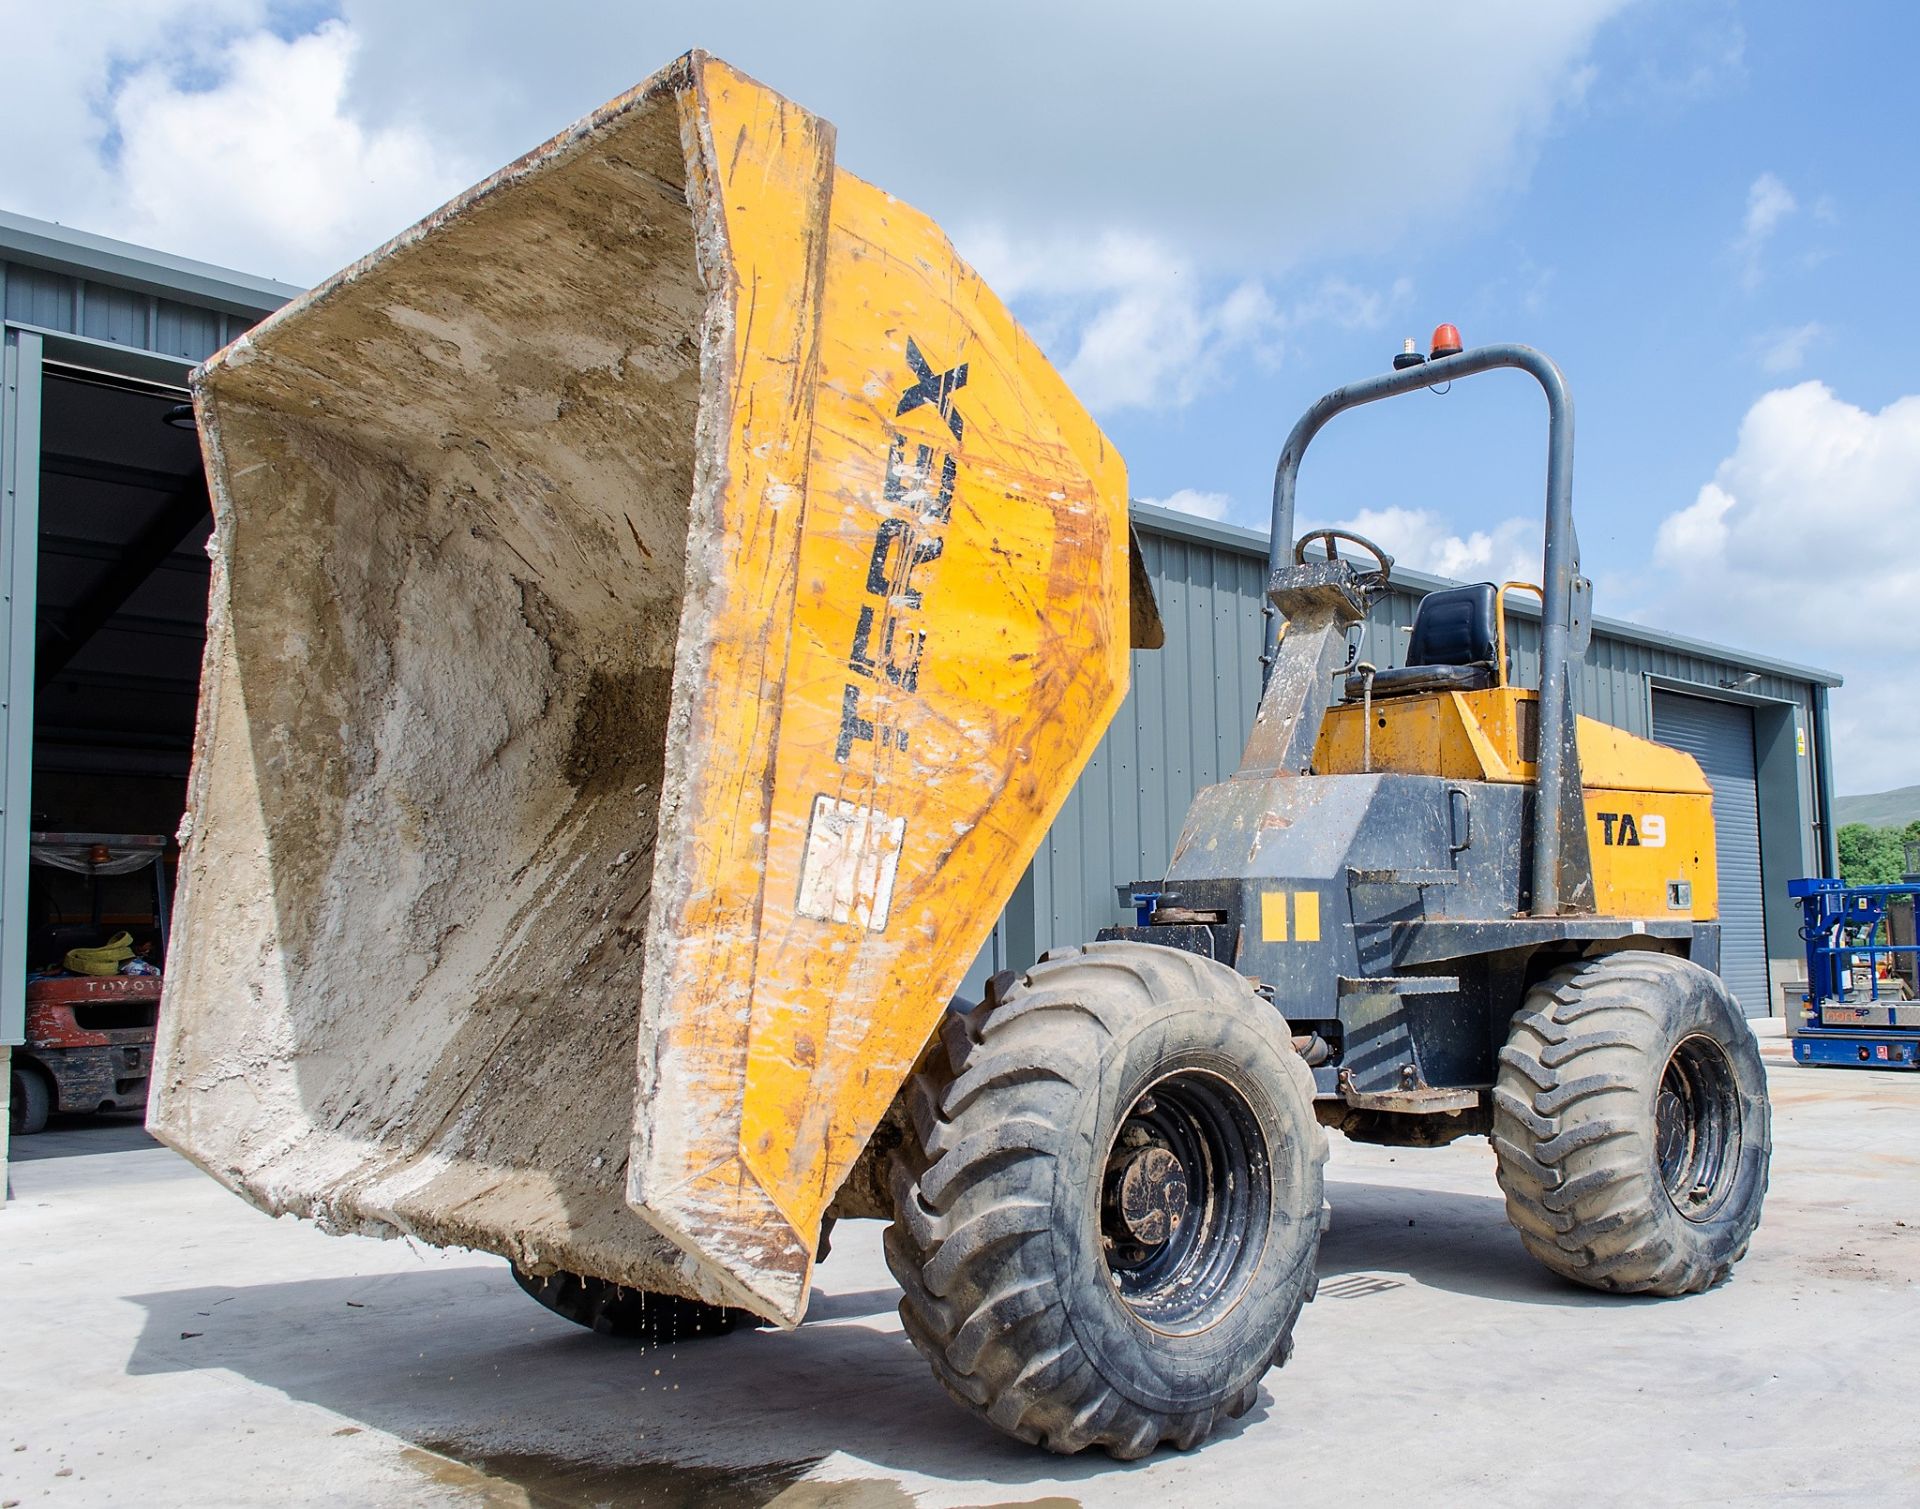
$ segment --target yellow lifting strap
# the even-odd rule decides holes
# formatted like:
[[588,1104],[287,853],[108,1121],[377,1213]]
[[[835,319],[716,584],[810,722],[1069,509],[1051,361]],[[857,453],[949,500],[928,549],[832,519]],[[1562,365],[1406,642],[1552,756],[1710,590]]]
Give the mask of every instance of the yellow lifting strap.
[[113,935],[105,945],[92,948],[76,948],[67,952],[64,959],[65,967],[73,973],[95,976],[112,976],[120,973],[120,966],[135,956],[130,933],[123,931]]

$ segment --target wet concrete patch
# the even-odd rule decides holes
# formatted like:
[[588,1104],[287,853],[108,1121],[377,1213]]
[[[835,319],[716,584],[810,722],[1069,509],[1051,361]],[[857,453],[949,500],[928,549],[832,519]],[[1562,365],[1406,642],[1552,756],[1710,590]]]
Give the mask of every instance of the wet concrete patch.
[[[668,1461],[624,1464],[591,1464],[554,1456],[519,1453],[474,1453],[451,1443],[405,1448],[402,1461],[435,1484],[468,1493],[479,1509],[600,1509],[604,1506],[643,1506],[647,1509],[913,1509],[918,1501],[901,1484],[887,1479],[809,1480],[804,1475],[817,1463],[800,1461],[747,1468],[688,1465]],[[984,1502],[965,1509],[1083,1509],[1079,1499],[1050,1495],[1038,1498]]]
[[[486,1509],[597,1509],[597,1505],[644,1506],[648,1509],[757,1509],[781,1503],[813,1463],[804,1461],[751,1468],[724,1468],[670,1463],[599,1464],[537,1454],[468,1452],[454,1443],[428,1443],[404,1453],[408,1464],[439,1485],[471,1492]],[[822,1487],[881,1487],[891,1490],[895,1498],[800,1500],[810,1506],[885,1509],[912,1502],[892,1485],[850,1484]]]

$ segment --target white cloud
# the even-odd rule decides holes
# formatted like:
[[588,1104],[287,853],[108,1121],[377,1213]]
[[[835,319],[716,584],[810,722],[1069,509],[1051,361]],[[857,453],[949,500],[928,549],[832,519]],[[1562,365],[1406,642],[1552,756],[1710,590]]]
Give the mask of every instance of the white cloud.
[[[519,0],[338,0],[339,19],[314,24],[312,6],[287,0],[99,0],[42,7],[15,35],[0,123],[17,145],[6,195],[14,208],[302,282],[322,276],[698,41],[837,124],[840,161],[961,231],[962,248],[1014,272],[1008,293],[1096,407],[1179,406],[1216,381],[1228,355],[1276,361],[1287,322],[1372,323],[1399,294],[1333,281],[1294,287],[1303,265],[1358,249],[1381,253],[1416,226],[1430,239],[1523,178],[1550,123],[1584,91],[1593,34],[1630,0],[1492,0],[1450,12],[1417,0],[1378,0],[1368,7],[1251,6],[1243,0],[1190,0],[1175,14],[1147,0],[1114,0],[1094,27],[1080,8],[981,0],[962,11],[852,0],[827,12],[737,0],[547,0],[534,27]],[[1448,108],[1408,132],[1393,81],[1448,78]],[[1377,82],[1378,101],[1355,99],[1356,80]]]
[[1538,519],[1511,517],[1486,530],[1457,533],[1450,522],[1432,510],[1395,506],[1363,510],[1337,525],[1381,544],[1399,565],[1460,581],[1538,581],[1542,564],[1542,529]]
[[64,4],[8,7],[7,88],[0,92],[0,115],[9,141],[7,195],[9,207],[69,222],[97,209],[112,189],[118,145],[112,135],[111,108],[117,80],[139,62],[162,64],[186,73],[205,69],[209,56],[235,34],[249,34],[267,25],[267,0],[99,0],[91,5]]
[[1226,520],[1233,502],[1228,494],[1183,488],[1165,497],[1138,499],[1141,503],[1216,521]]
[[[1523,176],[1546,129],[1574,93],[1594,35],[1628,0],[1483,0],[1470,7],[1435,8],[1425,0],[1372,0],[1367,6],[1252,4],[1245,0],[1114,0],[1101,7],[981,0],[960,9],[850,0],[829,8],[718,0],[545,0],[541,26],[527,27],[522,0],[344,0],[344,15],[369,41],[355,99],[376,120],[403,99],[449,140],[455,131],[501,160],[531,144],[529,123],[551,131],[695,40],[836,123],[844,165],[953,225],[993,220],[1037,246],[1114,231],[1154,237],[1212,267],[1252,260],[1271,266],[1390,243],[1416,225],[1425,233]],[[1446,79],[1446,106],[1409,129],[1399,90],[1432,77]]]
[[[265,0],[185,4],[149,3],[53,7],[26,30],[35,43],[15,64],[1,117],[10,131],[45,109],[69,135],[52,153],[20,152],[9,188],[10,207],[186,255],[303,282],[316,279],[398,231],[494,165],[438,145],[420,126],[397,120],[376,126],[350,112],[345,101],[361,39],[338,19],[285,38],[270,28],[277,8]],[[45,131],[27,124],[27,140]]]
[[1869,790],[1920,783],[1920,702],[1904,693],[1912,677],[1904,629],[1920,596],[1920,557],[1908,549],[1920,508],[1920,395],[1905,396],[1875,413],[1846,402],[1821,382],[1811,381],[1766,393],[1749,408],[1733,450],[1691,504],[1663,521],[1633,616],[1671,629],[1840,671],[1849,683],[1833,697],[1835,777],[1840,790]]
[[1750,290],[1756,288],[1764,278],[1763,256],[1767,245],[1782,224],[1798,210],[1797,200],[1781,179],[1771,172],[1764,172],[1750,185],[1741,234],[1733,245],[1740,264],[1743,285]]
[[1739,0],[1694,0],[1690,5],[1663,7],[1659,27],[1641,39],[1637,57],[1626,79],[1617,81],[1612,106],[1646,116],[1669,114],[1692,103],[1723,94],[1748,78],[1746,32],[1739,13]]
[[1658,527],[1655,539],[1655,562],[1664,566],[1716,558],[1724,554],[1728,537],[1726,516],[1737,500],[1718,484],[1708,483],[1702,487],[1693,504],[1668,516]]
[[1796,326],[1773,330],[1760,337],[1756,344],[1761,369],[1770,375],[1783,376],[1796,371],[1804,364],[1808,349],[1826,335],[1825,327],[1816,321]]
[[115,96],[112,117],[120,138],[122,234],[171,249],[269,272],[284,269],[310,275],[316,248],[333,264],[375,246],[482,174],[484,166],[441,150],[417,127],[398,124],[373,129],[343,111],[347,80],[359,42],[343,23],[330,22],[289,42],[265,32],[235,39],[215,58],[216,80],[207,88],[184,85],[163,66],[149,66],[128,77]]
[[1266,290],[1257,282],[1240,282],[1226,288],[1212,287],[1194,263],[1155,238],[1112,232],[1079,247],[1019,248],[990,233],[981,234],[983,274],[1010,299],[1020,300],[1037,314],[1036,331],[1080,399],[1095,411],[1185,405],[1216,383],[1227,357],[1247,349],[1267,361],[1276,357],[1280,316]]
[[1402,276],[1386,289],[1365,288],[1340,277],[1327,277],[1291,305],[1288,311],[1288,323],[1298,326],[1322,321],[1346,329],[1378,329],[1392,316],[1404,309],[1411,297],[1413,286],[1410,279]]
[[1762,243],[1773,234],[1783,220],[1797,209],[1797,200],[1782,181],[1773,173],[1767,172],[1760,175],[1750,187],[1747,212],[1743,224],[1743,241],[1749,244]]
[[1095,411],[1181,408],[1224,382],[1233,363],[1246,360],[1270,371],[1282,362],[1291,338],[1318,324],[1351,329],[1377,328],[1409,302],[1413,285],[1404,276],[1385,288],[1369,288],[1338,277],[1323,278],[1283,306],[1262,278],[1222,279],[1163,238],[1118,232],[1048,243],[1010,237],[998,226],[972,226],[955,236],[958,248],[1002,296],[1013,302],[1082,401]]

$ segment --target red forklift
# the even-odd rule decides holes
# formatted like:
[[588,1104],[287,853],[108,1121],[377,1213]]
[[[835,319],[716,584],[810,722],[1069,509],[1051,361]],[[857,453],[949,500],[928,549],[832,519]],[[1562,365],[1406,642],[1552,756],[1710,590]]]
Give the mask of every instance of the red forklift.
[[26,986],[25,1042],[12,1051],[10,1128],[15,1137],[41,1132],[52,1114],[143,1110],[147,1099],[167,943],[168,915],[167,839],[163,836],[37,831],[29,839],[34,882],[30,907],[37,920],[29,935],[31,969]]

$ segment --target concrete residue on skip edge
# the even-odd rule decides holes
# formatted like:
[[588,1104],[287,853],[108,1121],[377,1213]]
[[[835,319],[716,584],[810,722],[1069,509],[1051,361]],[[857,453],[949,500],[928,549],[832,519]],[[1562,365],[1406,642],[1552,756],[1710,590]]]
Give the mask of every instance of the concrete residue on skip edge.
[[[333,1228],[470,1246],[668,1289],[702,1289],[692,1264],[626,1207],[624,1185],[634,1094],[638,962],[644,954],[685,551],[700,373],[691,343],[709,306],[684,198],[658,187],[685,178],[676,109],[662,96],[609,122],[619,150],[546,153],[541,203],[490,190],[279,313],[196,379],[220,526],[181,908],[182,965],[170,980],[152,1114],[156,1133],[265,1209],[317,1217]],[[543,212],[579,222],[574,238],[537,235]],[[537,285],[540,319],[529,321],[524,290]],[[622,203],[617,224],[591,207]]]

